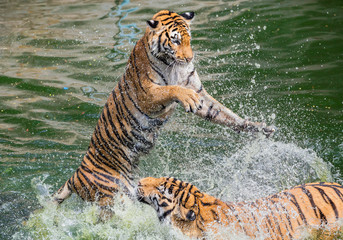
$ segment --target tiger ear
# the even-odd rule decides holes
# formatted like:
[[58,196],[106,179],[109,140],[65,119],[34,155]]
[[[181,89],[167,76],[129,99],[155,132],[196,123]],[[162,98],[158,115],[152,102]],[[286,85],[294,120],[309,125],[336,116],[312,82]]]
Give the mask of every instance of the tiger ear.
[[156,28],[159,22],[154,20],[148,20],[147,23],[150,27],[154,29],[155,28]]
[[183,17],[187,20],[192,20],[194,17],[195,13],[193,11],[191,12],[186,12],[179,15]]
[[204,194],[198,190],[197,189],[194,193],[195,196],[199,198],[203,198],[204,196]]

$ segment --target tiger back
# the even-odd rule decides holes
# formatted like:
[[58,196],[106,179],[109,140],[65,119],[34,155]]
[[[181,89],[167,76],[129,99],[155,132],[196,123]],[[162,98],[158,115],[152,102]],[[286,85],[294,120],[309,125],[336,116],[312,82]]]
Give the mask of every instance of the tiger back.
[[149,177],[140,180],[137,192],[137,196],[140,201],[148,204],[155,208],[160,219],[170,221],[174,227],[178,228],[185,234],[192,237],[206,237],[209,232],[214,233],[225,230],[225,227],[230,227],[236,231],[253,238],[274,239],[299,239],[305,228],[314,229],[328,227],[332,231],[336,230],[340,219],[343,218],[343,187],[336,183],[324,183],[326,182],[304,184],[268,197],[259,199],[251,202],[226,203],[214,197],[202,192],[193,185],[173,178],[155,178]]
[[228,126],[237,131],[262,131],[267,135],[273,132],[273,128],[267,126],[263,123],[247,121],[243,119],[210,96],[203,87],[193,63],[193,53],[190,42],[191,40],[190,23],[194,16],[193,11],[180,14],[166,10],[162,10],[153,16],[151,20],[147,21],[147,26],[145,34],[137,43],[133,49],[126,66],[125,72],[117,85],[110,94],[101,114],[91,139],[89,147],[80,165],[73,175],[57,192],[54,196],[54,201],[61,204],[72,192],[76,193],[83,199],[89,201],[96,201],[103,205],[112,204],[114,194],[120,190],[130,195],[134,192],[134,178],[133,173],[138,163],[139,156],[148,153],[155,143],[158,132],[174,111],[179,102],[187,112],[192,112],[205,119]]

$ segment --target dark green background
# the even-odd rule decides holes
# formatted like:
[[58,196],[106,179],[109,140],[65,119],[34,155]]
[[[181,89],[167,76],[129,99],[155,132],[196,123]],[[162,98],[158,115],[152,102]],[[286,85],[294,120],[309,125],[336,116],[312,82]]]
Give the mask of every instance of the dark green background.
[[129,54],[134,44],[142,35],[145,30],[145,22],[155,13],[164,8],[178,12],[192,10],[197,13],[192,25],[192,41],[198,72],[208,92],[224,104],[243,117],[266,122],[277,126],[278,130],[272,139],[246,134],[237,134],[229,129],[206,122],[179,109],[161,133],[158,144],[151,154],[143,158],[137,176],[174,176],[192,182],[204,190],[227,200],[243,200],[264,196],[293,185],[321,179],[320,169],[330,169],[331,175],[326,178],[342,183],[343,157],[343,1],[285,1],[253,0],[247,1],[172,1],[155,1],[151,3],[147,1],[85,1],[81,3],[61,3],[57,1],[1,1],[0,6],[0,204],[0,238],[7,239],[20,229],[22,221],[27,219],[30,213],[39,207],[37,199],[37,187],[31,180],[38,177],[50,187],[50,193],[56,190],[75,170],[88,146],[89,139],[108,94],[122,74]]

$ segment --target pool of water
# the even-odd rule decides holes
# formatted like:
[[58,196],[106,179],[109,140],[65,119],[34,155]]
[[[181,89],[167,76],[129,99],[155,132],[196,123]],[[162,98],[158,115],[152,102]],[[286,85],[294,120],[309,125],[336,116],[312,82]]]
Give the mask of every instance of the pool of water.
[[190,10],[197,12],[192,24],[192,41],[198,72],[208,92],[224,104],[243,117],[263,121],[277,126],[278,131],[272,138],[266,139],[261,135],[238,134],[227,128],[210,123],[186,113],[180,107],[161,132],[157,145],[149,155],[141,159],[137,178],[149,176],[173,176],[193,183],[202,190],[228,201],[235,201],[255,199],[301,183],[320,180],[342,182],[343,160],[343,20],[343,5],[341,1],[323,1],[319,0],[291,1],[248,0],[226,1],[106,1],[87,0],[80,3],[76,1],[15,1],[0,1],[0,239],[93,239],[185,239],[180,233],[158,222],[151,208],[127,201],[115,207],[116,217],[105,223],[97,222],[97,207],[82,202],[74,196],[57,209],[47,203],[48,196],[58,189],[75,170],[87,148],[98,117],[110,91],[123,73],[130,52],[145,30],[147,20],[160,9],[167,9],[179,12]]

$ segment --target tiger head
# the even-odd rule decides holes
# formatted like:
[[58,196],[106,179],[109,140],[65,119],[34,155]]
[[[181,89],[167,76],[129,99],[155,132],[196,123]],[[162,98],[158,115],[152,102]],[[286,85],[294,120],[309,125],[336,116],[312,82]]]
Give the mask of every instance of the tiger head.
[[141,179],[138,185],[137,194],[138,200],[152,206],[157,212],[159,219],[163,221],[171,222],[174,226],[178,228],[185,234],[192,237],[201,237],[207,223],[210,223],[216,220],[212,214],[201,214],[201,212],[211,212],[212,207],[217,207],[217,199],[205,193],[200,192],[194,185],[181,181],[171,177],[169,178],[164,177],[160,178],[146,177],[148,178]]
[[147,21],[148,26],[146,32],[147,39],[150,51],[152,55],[163,62],[168,65],[175,63],[182,64],[186,64],[192,61],[193,57],[193,53],[190,42],[191,40],[190,23],[194,16],[194,12],[187,12],[180,14],[166,10],[162,10],[153,16],[151,20]]

